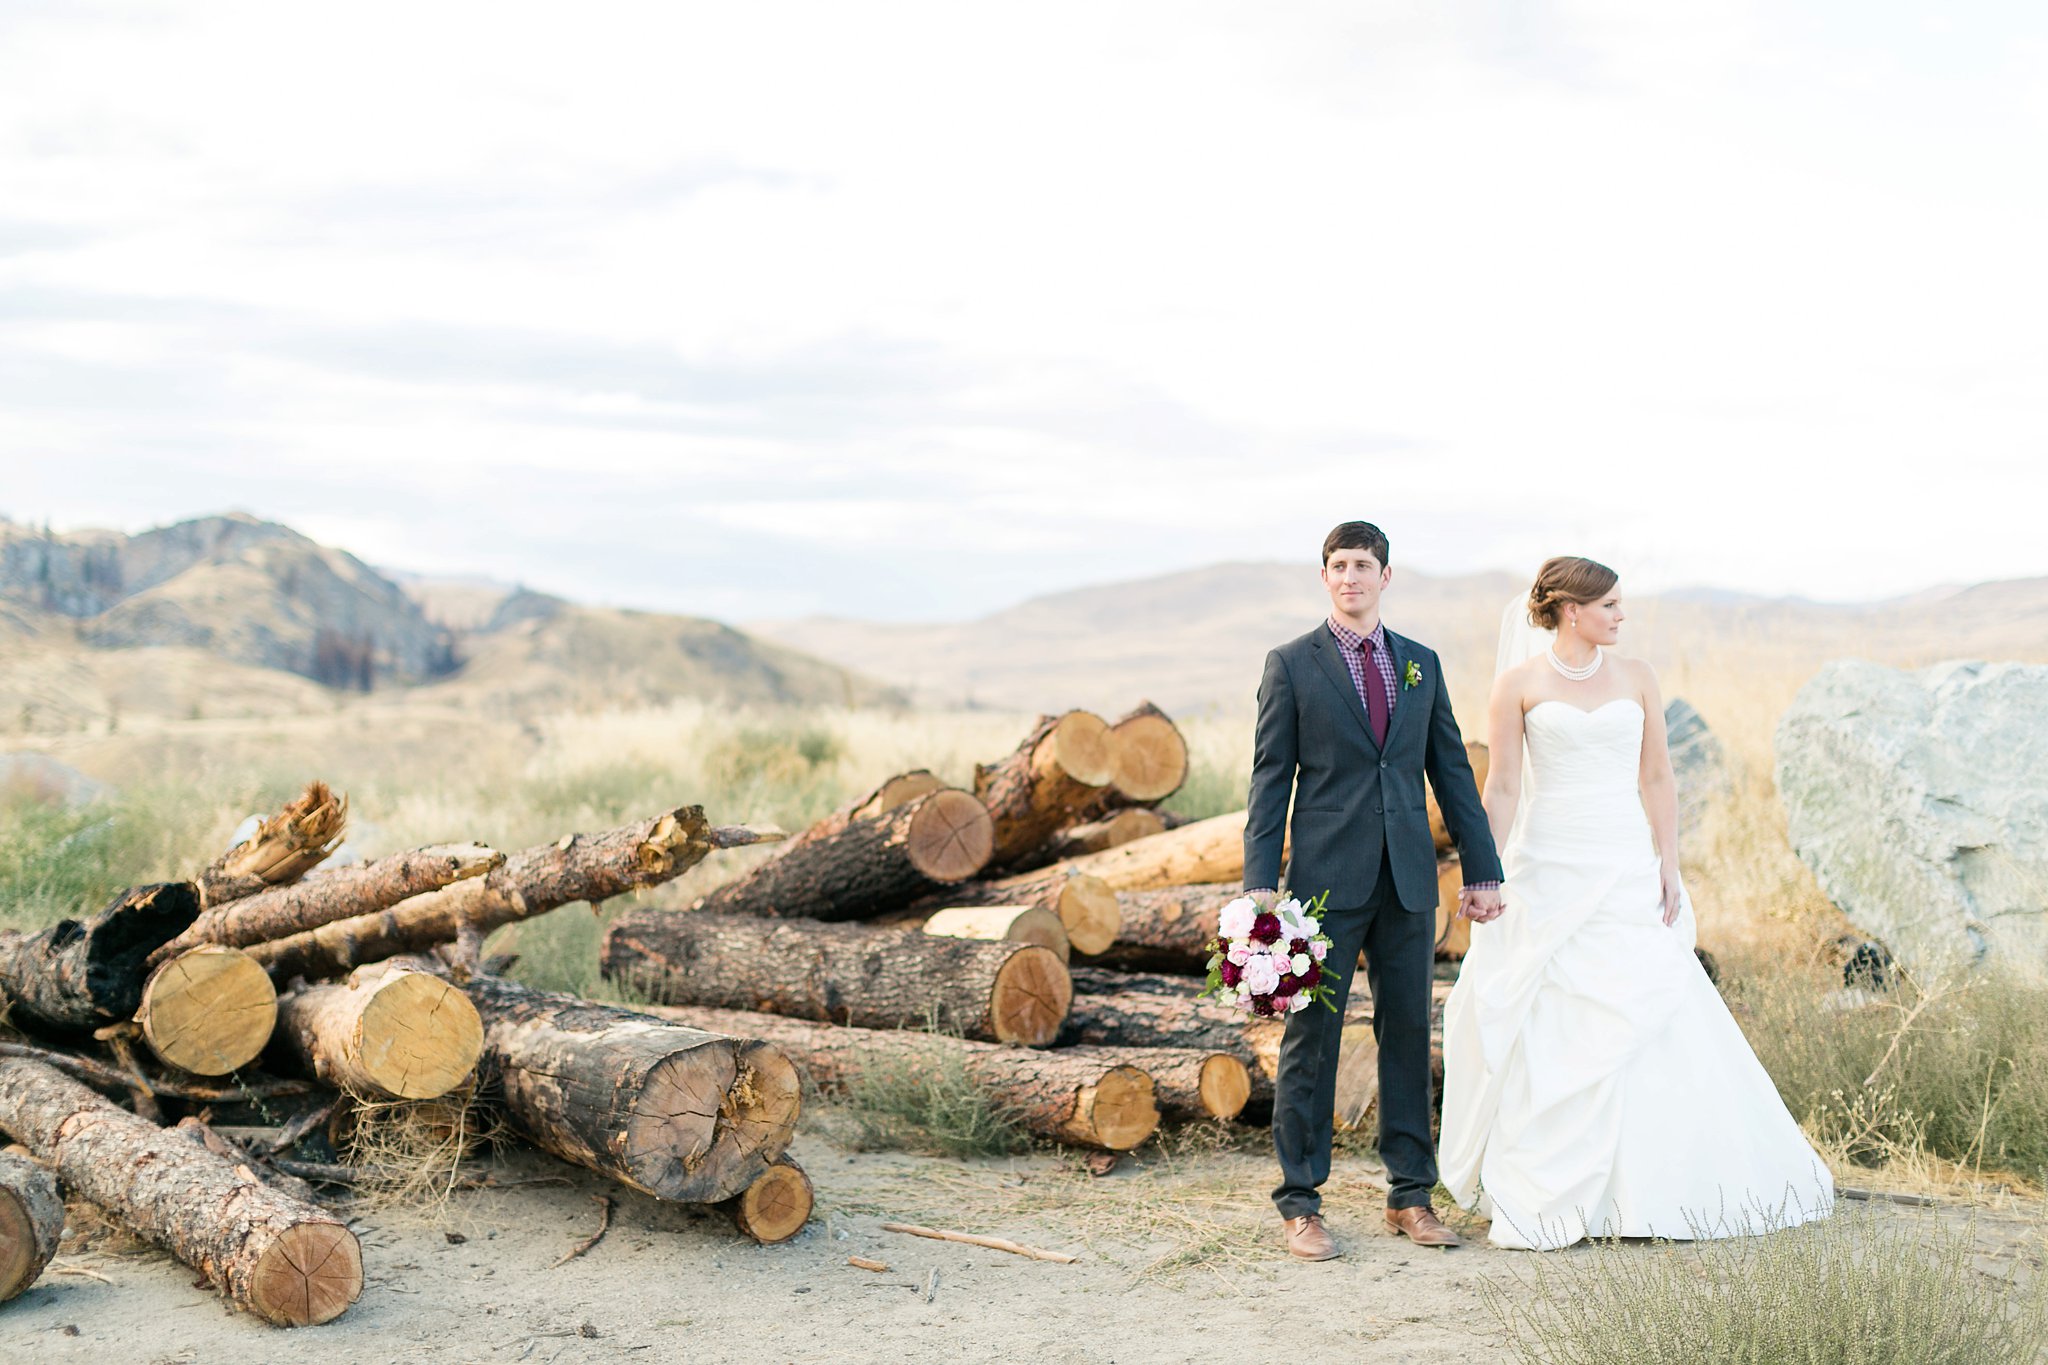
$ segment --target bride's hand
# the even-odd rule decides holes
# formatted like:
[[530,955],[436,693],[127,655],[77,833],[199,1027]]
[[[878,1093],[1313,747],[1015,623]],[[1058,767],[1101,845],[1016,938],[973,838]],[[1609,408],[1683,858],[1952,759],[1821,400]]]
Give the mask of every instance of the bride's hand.
[[1662,871],[1662,923],[1668,927],[1674,924],[1680,914],[1682,889],[1679,871],[1675,866],[1665,866]]

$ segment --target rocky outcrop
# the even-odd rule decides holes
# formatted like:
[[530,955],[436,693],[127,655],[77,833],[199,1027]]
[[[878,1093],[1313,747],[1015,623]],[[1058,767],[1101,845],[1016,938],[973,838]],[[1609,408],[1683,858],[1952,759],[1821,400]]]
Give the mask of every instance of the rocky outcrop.
[[287,527],[239,514],[200,518],[130,536],[100,530],[61,535],[0,522],[0,596],[41,612],[78,620],[77,638],[96,649],[164,646],[197,648],[235,662],[293,672],[336,687],[364,690],[391,682],[414,683],[445,674],[455,665],[451,637],[394,583],[350,555],[318,544]]
[[1908,970],[1931,974],[1960,967],[2009,969],[2038,979],[2048,977],[2048,666],[2001,663],[1952,663],[1910,673],[1861,661],[1829,663],[1798,695],[1776,732],[1777,781],[1787,809],[1790,840],[1831,899],[1862,932],[1883,943]]

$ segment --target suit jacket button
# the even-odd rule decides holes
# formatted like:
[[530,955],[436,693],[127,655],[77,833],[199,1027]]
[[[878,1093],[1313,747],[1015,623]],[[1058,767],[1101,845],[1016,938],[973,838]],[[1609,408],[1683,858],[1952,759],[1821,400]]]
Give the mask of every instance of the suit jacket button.
[[1382,806],[1376,803],[1375,808],[1375,813],[1382,813]]
[[1378,766],[1382,769],[1386,769],[1388,766],[1388,761],[1382,760]]

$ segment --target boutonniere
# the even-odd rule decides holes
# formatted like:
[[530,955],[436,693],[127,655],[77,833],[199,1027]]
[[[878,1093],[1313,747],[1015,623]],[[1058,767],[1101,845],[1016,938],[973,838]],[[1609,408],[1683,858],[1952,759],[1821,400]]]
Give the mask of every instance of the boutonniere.
[[1421,684],[1422,676],[1419,664],[1411,659],[1405,666],[1403,691]]

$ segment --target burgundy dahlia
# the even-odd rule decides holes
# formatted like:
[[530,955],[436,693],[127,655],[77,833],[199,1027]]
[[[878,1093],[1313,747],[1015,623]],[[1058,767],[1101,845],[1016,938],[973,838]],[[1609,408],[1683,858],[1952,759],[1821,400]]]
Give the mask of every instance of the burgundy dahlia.
[[1218,965],[1220,979],[1224,985],[1233,988],[1238,985],[1242,977],[1242,967],[1235,963],[1226,960]]
[[1269,944],[1278,940],[1283,932],[1277,916],[1270,912],[1262,912],[1255,918],[1251,931],[1251,938]]
[[1272,998],[1259,996],[1252,998],[1251,1004],[1253,1013],[1263,1017],[1271,1017],[1276,1011]]
[[1290,941],[1289,948],[1289,955],[1307,953],[1310,946],[1307,938],[1297,937]]
[[1284,999],[1296,993],[1303,985],[1302,978],[1291,974],[1282,977],[1272,993],[1273,997],[1277,999]]
[[1319,964],[1312,962],[1306,972],[1301,974],[1299,978],[1302,989],[1313,990],[1322,980],[1322,970]]

